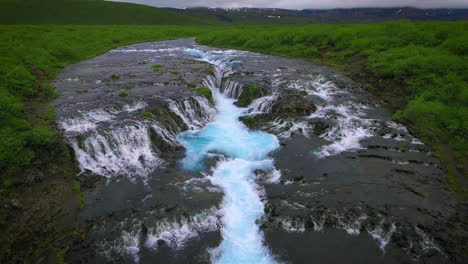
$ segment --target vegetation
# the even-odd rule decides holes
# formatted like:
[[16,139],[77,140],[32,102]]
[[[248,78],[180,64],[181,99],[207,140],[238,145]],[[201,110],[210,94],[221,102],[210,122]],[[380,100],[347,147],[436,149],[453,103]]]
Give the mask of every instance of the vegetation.
[[196,17],[178,13],[163,9],[142,5],[127,3],[113,2],[102,0],[0,0],[0,24],[64,24],[87,25],[193,25],[206,25],[210,24],[221,23],[219,20]]
[[237,102],[236,101],[236,105],[242,107],[246,107],[255,99],[265,95],[263,89],[259,86],[255,84],[250,84],[248,85],[243,87],[242,93],[241,94]]
[[165,66],[160,64],[156,64],[152,66],[153,70],[156,71],[161,71]]
[[395,109],[394,119],[409,125],[412,130],[437,149],[449,146],[451,150],[449,154],[440,152],[444,160],[456,160],[458,172],[466,173],[466,160],[468,152],[468,43],[468,21],[415,23],[407,21],[374,24],[353,24],[313,25],[298,27],[245,27],[215,32],[198,38],[199,43],[229,48],[235,48],[279,55],[305,58],[335,66],[361,81],[367,83],[366,88],[375,94],[379,95]]
[[81,188],[81,186],[80,182],[76,181],[73,186],[73,190],[75,194],[80,202],[80,208],[84,208],[85,205],[84,198]]
[[115,73],[114,72],[111,76],[111,79],[116,80],[117,80],[121,78],[121,76]]
[[213,103],[213,98],[212,93],[210,89],[211,88],[205,87],[201,87],[197,89],[197,92],[205,97],[212,103]]
[[160,116],[162,115],[162,111],[160,109],[156,108],[153,108],[149,109],[143,112],[142,115],[145,118],[150,119],[156,116]]

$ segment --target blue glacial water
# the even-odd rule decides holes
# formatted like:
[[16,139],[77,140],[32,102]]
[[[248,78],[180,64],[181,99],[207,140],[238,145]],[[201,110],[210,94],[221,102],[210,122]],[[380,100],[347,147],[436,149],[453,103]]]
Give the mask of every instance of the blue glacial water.
[[[201,130],[185,132],[179,135],[179,139],[186,148],[186,157],[181,161],[185,169],[194,171],[206,169],[204,163],[207,157],[214,154],[219,154],[223,156],[211,170],[210,180],[214,184],[222,188],[224,192],[224,198],[221,205],[222,221],[223,225],[221,232],[223,240],[219,246],[211,251],[212,262],[222,264],[237,263],[254,263],[258,264],[277,263],[264,245],[263,233],[259,229],[258,222],[264,214],[264,205],[261,199],[254,171],[259,170],[270,171],[274,170],[274,162],[269,158],[268,154],[279,148],[279,141],[274,135],[257,131],[251,131],[238,119],[242,114],[243,109],[234,105],[235,100],[228,98],[219,92],[219,87],[212,87],[217,113],[213,122]],[[190,51],[190,53],[199,57],[205,56],[203,52]],[[215,56],[222,56],[222,54],[215,54]]]

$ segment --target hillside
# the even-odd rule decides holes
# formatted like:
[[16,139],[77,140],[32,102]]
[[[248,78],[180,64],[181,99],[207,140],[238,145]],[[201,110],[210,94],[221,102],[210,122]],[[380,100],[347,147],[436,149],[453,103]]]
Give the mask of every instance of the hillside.
[[173,12],[169,10],[136,4],[108,2],[103,0],[0,0],[0,24],[64,24],[97,25],[109,24],[116,25],[151,25],[156,24],[169,25],[205,25],[219,23],[215,20],[194,17],[187,15]]
[[447,21],[468,20],[468,9],[421,9],[405,7],[399,8],[362,8],[321,10],[315,9],[293,10],[283,9],[261,8],[240,8],[234,9],[212,8],[204,8],[175,9],[169,9],[180,14],[191,15],[204,18],[209,17],[230,23],[255,24],[278,24],[286,25],[299,24],[322,23],[345,22],[376,22],[407,19],[414,21]]

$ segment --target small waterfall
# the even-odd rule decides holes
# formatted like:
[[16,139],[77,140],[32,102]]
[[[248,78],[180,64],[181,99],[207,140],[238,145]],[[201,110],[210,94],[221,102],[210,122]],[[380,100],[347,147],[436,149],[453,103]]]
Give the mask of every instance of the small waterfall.
[[183,101],[177,101],[169,100],[169,106],[170,110],[179,117],[190,130],[194,130],[203,128],[207,124],[212,121],[215,112],[208,101],[205,97],[197,96],[193,96],[193,97],[186,99]]
[[[211,121],[214,114],[213,108],[205,97],[195,96],[181,101],[170,101],[168,105],[172,112],[181,119],[186,127],[179,127],[176,120],[168,120],[155,122],[143,121],[133,121],[128,125],[128,120],[140,119],[139,111],[149,106],[144,102],[137,102],[107,109],[91,110],[77,117],[60,120],[60,127],[65,130],[65,134],[75,151],[77,160],[82,171],[89,171],[95,174],[104,176],[109,179],[115,176],[126,175],[132,180],[140,178],[145,180],[147,175],[157,167],[164,163],[158,156],[150,135],[151,130],[158,135],[160,140],[164,140],[164,144],[176,147],[181,146],[176,136],[185,129],[199,129]],[[116,121],[124,121],[122,125],[115,126],[111,124]],[[133,116],[134,112],[138,116]],[[157,143],[157,147],[162,146]]]
[[277,99],[278,98],[278,94],[274,93],[274,94],[255,99],[250,105],[248,108],[248,115],[266,114],[271,113],[273,104]]
[[182,130],[179,127],[175,126],[168,126],[168,128],[166,128],[163,124],[157,123],[151,125],[151,127],[155,133],[161,137],[161,139],[165,141],[168,145],[173,146],[179,146],[180,144],[176,137]]
[[174,250],[179,250],[185,247],[185,246],[188,241],[198,237],[201,233],[208,232],[213,232],[219,230],[220,224],[220,217],[219,212],[213,208],[212,209],[204,211],[196,215],[188,217],[183,217],[177,221],[167,221],[169,220],[158,221],[156,226],[148,228],[148,236],[145,245],[147,248],[157,249],[158,245],[158,241],[162,240]]
[[104,176],[108,178],[119,175],[127,175],[130,179],[141,178],[145,178],[150,171],[162,163],[162,162],[151,148],[152,144],[148,132],[148,127],[140,122],[133,125],[129,125],[102,132],[95,131],[90,133],[91,134],[82,140],[83,136],[79,136],[72,141],[72,145],[75,151],[76,157],[82,170],[88,170],[96,174]]
[[[160,218],[165,213],[157,210],[147,212],[143,217],[134,218],[134,217],[125,218],[121,222],[110,227],[106,227],[106,223],[102,226],[96,226],[91,232],[99,238],[108,236],[102,236],[102,233],[111,233],[119,236],[116,238],[98,240],[97,245],[99,254],[112,262],[118,261],[130,257],[137,264],[140,260],[140,251],[144,248],[158,250],[158,246],[162,242],[173,250],[180,250],[184,248],[188,242],[198,239],[203,233],[219,231],[220,225],[220,214],[217,208],[213,207],[192,215],[182,214],[181,217]],[[155,221],[155,214],[159,219]],[[107,230],[111,227],[111,231]]]
[[235,99],[239,98],[242,93],[243,89],[243,85],[231,80],[228,80],[222,84],[221,92],[226,96],[229,98],[233,98]]

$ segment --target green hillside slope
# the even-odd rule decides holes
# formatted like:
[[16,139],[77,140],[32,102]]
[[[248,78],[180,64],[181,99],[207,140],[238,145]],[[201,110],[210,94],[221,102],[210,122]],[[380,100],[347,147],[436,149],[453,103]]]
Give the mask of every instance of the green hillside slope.
[[0,24],[68,24],[91,25],[113,24],[140,25],[151,25],[155,24],[170,25],[203,25],[219,23],[219,21],[212,19],[206,19],[177,13],[164,9],[135,4],[113,2],[109,2],[102,0],[0,0]]

